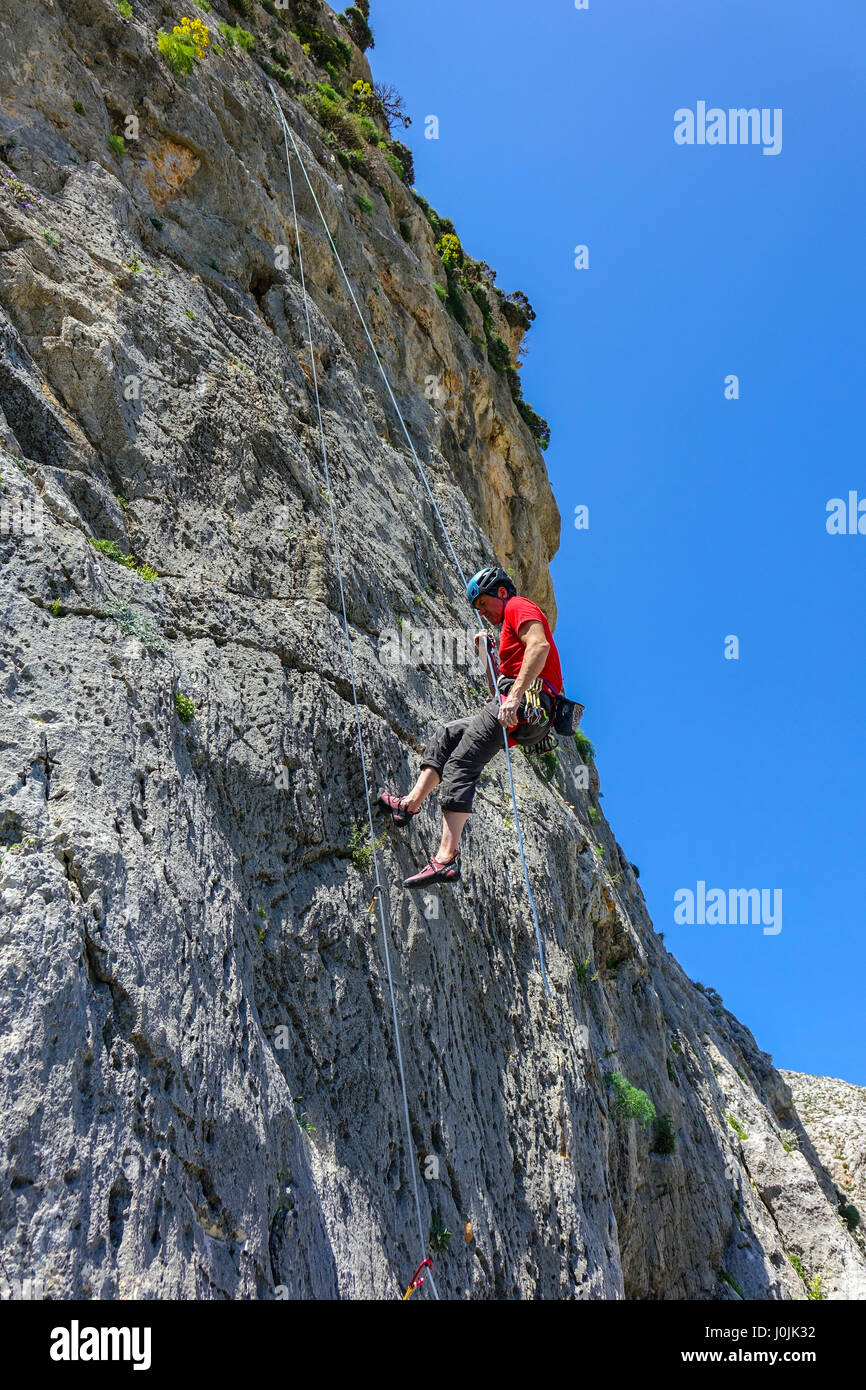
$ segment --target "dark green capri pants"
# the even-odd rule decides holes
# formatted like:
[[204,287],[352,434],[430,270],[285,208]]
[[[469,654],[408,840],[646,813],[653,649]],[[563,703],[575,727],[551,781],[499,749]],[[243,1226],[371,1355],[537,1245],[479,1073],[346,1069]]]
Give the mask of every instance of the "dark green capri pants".
[[[498,720],[499,700],[493,698],[476,714],[451,722],[439,728],[426,746],[421,766],[434,769],[440,777],[440,809],[471,813],[477,782],[483,769],[504,746],[503,727]],[[540,725],[518,724],[512,732],[522,746],[542,740],[550,731],[550,717]],[[549,715],[553,703],[546,693],[540,698]]]

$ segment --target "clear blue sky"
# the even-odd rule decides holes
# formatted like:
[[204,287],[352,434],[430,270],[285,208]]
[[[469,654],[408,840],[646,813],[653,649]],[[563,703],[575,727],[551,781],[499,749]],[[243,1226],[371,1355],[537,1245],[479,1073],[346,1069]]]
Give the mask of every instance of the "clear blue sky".
[[[452,217],[467,251],[495,266],[502,289],[523,288],[537,311],[523,375],[525,395],[553,426],[547,464],[563,518],[562,548],[552,567],[560,612],[557,634],[569,691],[585,702],[609,820],[640,878],[656,926],[691,977],[715,986],[779,1066],[866,1083],[863,1027],[866,631],[864,611],[865,536],[828,536],[826,501],[855,489],[866,499],[862,414],[864,339],[863,51],[866,22],[861,3],[735,0],[696,8],[692,0],[590,0],[589,11],[576,11],[571,0],[412,3],[372,0],[373,73],[398,85],[416,122],[406,136],[416,155],[416,185],[440,213]],[[756,146],[679,146],[673,141],[674,111],[703,101],[718,107],[783,108],[782,153],[768,157]],[[709,887],[782,889],[783,930],[770,937],[757,925],[675,926],[673,893],[700,880]],[[724,399],[724,378],[739,375],[740,400]],[[440,117],[439,141],[423,138],[427,114]],[[740,638],[739,661],[723,659],[727,634]],[[578,503],[590,508],[589,531],[572,526]],[[589,246],[589,270],[572,267],[577,244]]]

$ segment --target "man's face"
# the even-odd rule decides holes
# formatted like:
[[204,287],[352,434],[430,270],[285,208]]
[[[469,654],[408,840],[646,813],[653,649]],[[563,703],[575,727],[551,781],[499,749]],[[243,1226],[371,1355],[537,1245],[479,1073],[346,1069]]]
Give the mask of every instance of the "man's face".
[[478,596],[472,607],[484,618],[495,626],[500,626],[503,620],[507,591],[503,585],[499,587],[499,598],[484,594]]

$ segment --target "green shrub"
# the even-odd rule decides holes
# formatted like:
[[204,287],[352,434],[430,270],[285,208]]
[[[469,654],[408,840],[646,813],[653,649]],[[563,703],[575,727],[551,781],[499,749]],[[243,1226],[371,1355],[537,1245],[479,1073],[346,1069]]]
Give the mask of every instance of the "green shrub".
[[492,307],[488,296],[482,285],[477,282],[467,285],[469,292],[481,311],[485,334],[489,336],[492,330]]
[[636,1119],[643,1127],[655,1120],[655,1108],[645,1092],[633,1086],[621,1073],[608,1071],[603,1078],[612,1092],[611,1112],[616,1118],[624,1120]]
[[588,763],[596,757],[596,749],[587,736],[579,729],[574,732],[573,737],[578,752],[583,762]]
[[85,109],[83,103],[79,100],[75,100],[73,103],[73,108],[77,114],[81,115],[85,115]]
[[544,779],[548,782],[552,780],[559,766],[559,760],[555,749],[551,749],[540,755],[538,760],[543,770]]
[[434,290],[442,303],[447,305],[448,295],[448,290],[438,282],[434,284]]
[[316,83],[316,91],[329,102],[339,107],[343,100],[335,89],[333,85],[324,81],[320,81]]
[[295,84],[294,79],[290,71],[277,62],[272,62],[264,58],[260,58],[259,63],[263,70],[286,90],[292,90]]
[[254,35],[239,25],[233,26],[224,21],[218,21],[217,27],[226,44],[232,49],[236,43],[244,52],[250,52],[254,49],[255,41]]
[[738,1296],[741,1299],[745,1301],[745,1296],[737,1281],[725,1270],[720,1268],[718,1271],[718,1278],[730,1286]]
[[804,1283],[808,1299],[815,1301],[823,1301],[826,1296],[822,1290],[823,1280],[821,1274],[810,1280],[805,1271],[801,1260],[798,1256],[786,1251],[787,1258]]
[[507,295],[499,294],[501,311],[509,324],[513,327],[521,327],[528,329],[536,315],[526,295],[521,291],[514,291]]
[[60,239],[56,233],[49,227],[43,227],[42,230],[43,235],[47,243],[54,248],[58,248],[60,245]]
[[123,552],[116,542],[106,539],[89,538],[89,543],[93,548],[106,557],[120,564],[129,569],[135,569],[135,563],[132,557]]
[[373,210],[373,206],[372,202],[367,196],[359,194],[355,194],[355,200],[360,208],[367,214],[371,214]]
[[367,18],[359,6],[353,5],[343,12],[339,17],[347,28],[353,41],[363,52],[374,47],[375,39]]
[[487,338],[488,349],[488,359],[494,370],[503,373],[512,367],[509,348],[500,335],[494,333]]
[[590,821],[593,825],[597,824],[600,819],[600,813],[596,807],[590,806],[588,810],[588,816]]
[[301,1108],[305,1098],[302,1096],[294,1097],[296,1116],[299,1126],[305,1133],[312,1134],[316,1132],[315,1126],[310,1121],[307,1112]]
[[110,540],[89,538],[89,544],[96,550],[107,558],[121,565],[125,568],[137,574],[139,578],[151,582],[157,578],[157,573],[148,563],[136,561],[135,557],[122,551],[116,542]]
[[660,1116],[655,1116],[653,1138],[649,1151],[661,1155],[669,1155],[675,1153],[676,1143],[676,1135],[670,1114],[665,1113]]
[[115,0],[115,8],[120,16],[125,19],[130,19],[133,14],[133,9],[128,0]]
[[727,1114],[726,1119],[741,1141],[748,1141],[748,1134],[733,1115]]
[[446,305],[450,314],[464,331],[469,332],[469,318],[465,303],[457,285],[456,276],[450,267],[446,265],[446,271],[448,288],[447,292]]
[[186,41],[177,34],[159,30],[157,36],[157,46],[160,54],[176,75],[187,75],[192,73],[197,54],[195,47],[191,42]]
[[50,611],[53,617],[59,617],[61,612],[61,604],[59,599],[55,599],[50,606]]
[[196,718],[196,708],[192,699],[180,692],[175,692],[174,699],[175,710],[181,723],[188,725]]
[[861,1218],[858,1208],[852,1203],[848,1201],[842,1193],[838,1194],[839,1208],[839,1214],[846,1222],[849,1232],[853,1232],[860,1224]]
[[135,637],[146,649],[158,653],[166,651],[166,643],[153,622],[145,615],[134,609],[127,601],[112,601],[103,608],[103,615],[114,620],[124,635]]
[[356,136],[361,142],[374,146],[378,146],[379,140],[379,130],[375,123],[370,117],[349,112],[350,118],[354,125]]
[[414,180],[414,158],[411,150],[405,143],[397,140],[392,140],[389,144],[386,156],[391,166],[406,185],[410,187]]
[[588,954],[584,961],[573,959],[578,985],[582,988],[587,982],[591,983],[598,979],[598,970],[591,976],[589,976],[589,970],[591,966],[591,958]]
[[330,84],[319,82],[314,90],[304,93],[301,99],[303,105],[325,129],[333,132],[344,152],[355,148],[359,138],[352,115],[348,110],[346,103],[337,93]]
[[291,31],[301,44],[305,51],[319,67],[324,68],[330,63],[336,68],[350,68],[352,61],[352,48],[350,43],[320,30],[310,16],[305,13],[296,18],[295,28]]
[[449,1250],[450,1246],[451,1233],[445,1226],[438,1212],[433,1214],[429,1238],[429,1248],[435,1254],[442,1254]]
[[[360,823],[353,829],[349,844],[350,856],[355,867],[360,872],[364,872],[370,867],[374,853],[374,844],[369,842],[369,825]],[[386,837],[383,833],[375,842],[375,849],[381,848],[385,842]]]
[[151,216],[149,220],[155,229],[159,232],[163,231],[164,225],[163,220],[156,216]]
[[549,447],[551,431],[549,423],[534,410],[527,402],[520,398],[515,403],[518,411],[542,451]]
[[[440,240],[446,234],[456,235],[456,229],[451,219],[441,217],[422,196],[416,193],[416,200],[423,209],[433,231],[436,241]],[[396,146],[397,142],[393,142],[392,149]]]
[[107,145],[119,159],[125,155],[125,140],[123,136],[115,134],[110,134],[107,138]]

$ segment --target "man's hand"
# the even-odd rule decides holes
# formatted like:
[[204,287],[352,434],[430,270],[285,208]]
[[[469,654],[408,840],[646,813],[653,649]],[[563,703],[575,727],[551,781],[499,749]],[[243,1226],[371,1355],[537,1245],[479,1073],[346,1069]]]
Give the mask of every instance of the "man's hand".
[[510,693],[502,703],[498,712],[498,720],[504,727],[509,729],[515,726],[518,722],[519,710],[522,696],[514,698]]

